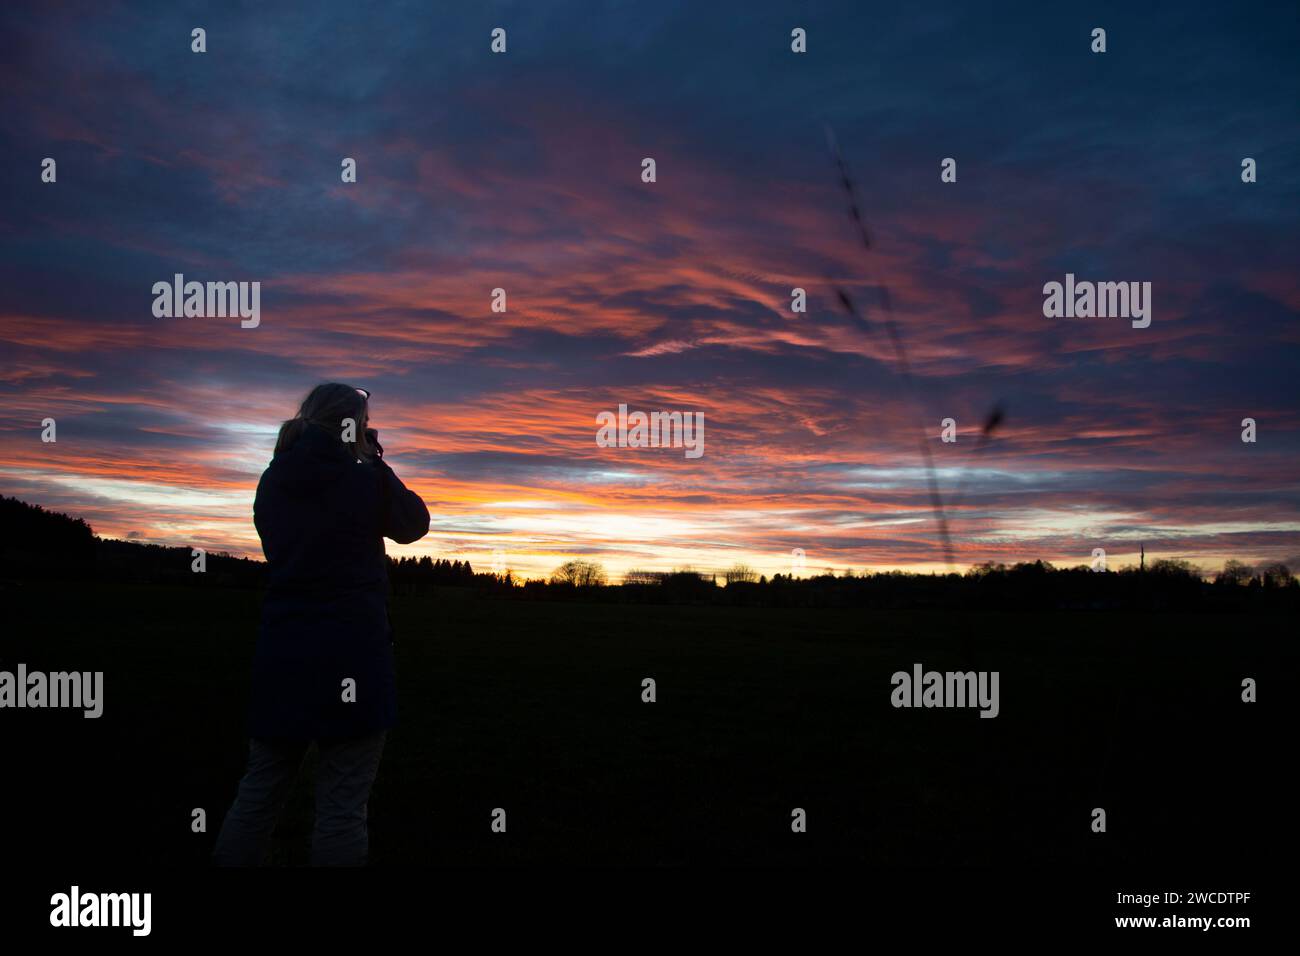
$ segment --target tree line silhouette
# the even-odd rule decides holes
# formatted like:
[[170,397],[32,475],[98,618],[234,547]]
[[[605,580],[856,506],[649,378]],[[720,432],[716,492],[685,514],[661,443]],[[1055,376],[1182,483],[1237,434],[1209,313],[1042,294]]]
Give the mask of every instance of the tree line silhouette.
[[[1146,567],[1129,567],[1098,573],[1086,567],[1056,568],[1044,561],[978,564],[964,573],[853,572],[764,576],[741,564],[717,573],[683,569],[668,571],[632,570],[614,585],[598,563],[582,560],[565,561],[545,580],[519,581],[510,570],[499,573],[475,571],[468,560],[388,557],[388,572],[393,595],[440,595],[448,589],[466,589],[503,598],[631,604],[654,603],[776,607],[977,608],[1030,609],[1264,610],[1300,607],[1300,583],[1285,564],[1276,563],[1257,568],[1232,559],[1209,581],[1187,561],[1160,558]],[[87,522],[9,497],[0,497],[0,585],[18,588],[23,580],[40,579],[202,587],[262,588],[266,582],[266,563],[221,552],[206,552],[204,573],[193,571],[193,549],[97,537]]]

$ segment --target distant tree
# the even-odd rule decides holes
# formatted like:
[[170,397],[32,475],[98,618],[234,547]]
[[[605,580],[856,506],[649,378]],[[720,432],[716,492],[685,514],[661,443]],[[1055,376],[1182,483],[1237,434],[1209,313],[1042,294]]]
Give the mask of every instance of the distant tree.
[[639,569],[632,569],[625,573],[623,579],[623,584],[636,585],[650,585],[659,584],[664,576],[662,572]]
[[1019,562],[1013,565],[1010,570],[1014,573],[1021,574],[1042,574],[1055,570],[1051,563],[1040,560],[1032,562]]
[[759,576],[758,572],[746,565],[738,563],[724,573],[724,579],[727,585],[738,583],[757,583]]
[[1254,568],[1242,562],[1232,559],[1225,561],[1223,569],[1217,573],[1214,579],[1216,584],[1235,585],[1245,585],[1249,584],[1254,575]]
[[582,587],[591,586],[604,586],[607,582],[607,577],[603,568],[598,563],[580,560],[572,560],[562,565],[553,572],[550,579],[551,584],[564,584]]
[[1293,577],[1287,565],[1283,563],[1274,563],[1259,569],[1265,587],[1285,588],[1291,584]]
[[1183,559],[1169,558],[1161,558],[1152,562],[1149,567],[1150,573],[1175,577],[1182,577],[1201,578],[1201,569]]

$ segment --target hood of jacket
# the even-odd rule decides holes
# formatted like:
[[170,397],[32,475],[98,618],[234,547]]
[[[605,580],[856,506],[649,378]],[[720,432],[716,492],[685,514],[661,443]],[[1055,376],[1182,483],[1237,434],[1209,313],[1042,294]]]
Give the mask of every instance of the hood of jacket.
[[334,433],[322,426],[308,422],[298,439],[290,448],[275,454],[267,472],[267,477],[270,482],[293,494],[311,494],[336,483],[343,475],[345,469],[358,467],[357,460]]

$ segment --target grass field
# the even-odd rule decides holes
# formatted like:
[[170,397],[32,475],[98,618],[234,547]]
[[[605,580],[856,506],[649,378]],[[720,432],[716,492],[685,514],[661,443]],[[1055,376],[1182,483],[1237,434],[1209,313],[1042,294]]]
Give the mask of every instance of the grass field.
[[[1295,754],[1281,723],[1292,711],[1295,664],[1293,621],[1261,616],[892,612],[593,605],[492,600],[469,591],[449,591],[437,598],[394,599],[400,707],[370,804],[373,864],[649,863],[1117,866],[1255,867],[1295,832],[1277,830]],[[244,716],[260,594],[235,590],[25,584],[5,591],[8,621],[0,668],[105,671],[105,712],[98,721],[55,710],[2,713],[10,777],[3,789],[10,853],[94,864],[203,866],[245,759]],[[890,675],[918,661],[928,669],[999,670],[1001,714],[980,720],[976,710],[907,710],[890,707]],[[274,862],[306,863],[312,792],[303,775],[276,836]],[[1260,702],[1242,703],[1239,683],[1248,675],[1260,681]],[[792,834],[789,814],[797,806],[808,812],[808,833]],[[1090,832],[1091,809],[1107,809],[1108,833]],[[508,833],[489,832],[494,807],[507,810]],[[641,702],[642,678],[657,680],[658,702]],[[192,809],[207,810],[207,833],[191,833]],[[961,636],[976,650],[962,659]]]

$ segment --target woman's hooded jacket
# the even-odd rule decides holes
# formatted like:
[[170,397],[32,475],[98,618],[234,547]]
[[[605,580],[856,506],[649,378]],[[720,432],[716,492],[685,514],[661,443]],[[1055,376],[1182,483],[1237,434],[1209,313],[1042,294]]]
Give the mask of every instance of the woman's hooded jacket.
[[383,537],[410,544],[428,533],[429,513],[420,497],[406,488],[381,457],[359,462],[335,433],[309,422],[291,447],[276,454],[260,478],[254,504],[254,520],[270,570],[255,654],[249,732],[252,737],[291,739],[343,738],[389,728],[397,721],[392,629],[388,612],[388,583]]

